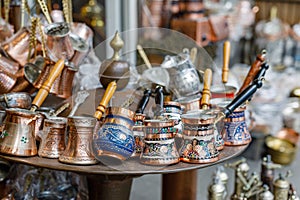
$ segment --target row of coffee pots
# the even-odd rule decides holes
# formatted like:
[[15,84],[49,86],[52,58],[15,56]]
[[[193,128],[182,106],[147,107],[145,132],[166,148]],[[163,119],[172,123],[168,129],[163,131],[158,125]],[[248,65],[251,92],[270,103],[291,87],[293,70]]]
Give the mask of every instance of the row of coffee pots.
[[[138,125],[134,121],[142,113],[137,113],[121,107],[110,107],[106,109],[109,100],[112,96],[117,86],[115,82],[111,82],[107,88],[94,117],[76,116],[71,116],[66,119],[49,117],[51,118],[44,120],[44,126],[42,140],[38,152],[34,136],[35,122],[37,118],[36,111],[15,108],[7,109],[0,140],[0,152],[6,154],[18,156],[34,156],[38,154],[43,157],[58,158],[62,162],[76,164],[94,164],[103,158],[111,158],[119,160],[125,160],[131,157],[135,150],[134,127]],[[225,117],[225,124],[230,123],[225,128],[222,136],[226,145],[241,145],[249,143],[251,139],[245,123],[243,103],[251,97],[258,88],[262,86],[262,79],[268,64],[264,64],[258,77],[239,95],[230,103],[223,108],[202,110],[185,114],[181,114],[181,105],[177,102],[165,102],[161,114],[154,119],[150,119],[140,120],[140,127],[144,136],[141,155],[141,162],[147,164],[159,165],[164,164],[173,164],[179,162],[180,160],[195,163],[203,163],[216,161],[218,158],[218,151],[215,145],[215,124]],[[183,146],[177,150],[175,142],[175,135],[181,135],[183,139]],[[173,126],[177,116],[177,126],[180,117],[183,127],[181,131],[178,127]],[[65,139],[66,129],[68,136],[67,146],[65,144]],[[157,97],[161,96],[162,90],[157,89]],[[104,120],[100,121],[101,117],[104,112],[106,113]],[[229,126],[237,123],[240,125],[235,127]],[[163,102],[158,97],[156,102]],[[146,91],[145,95],[150,95]]]

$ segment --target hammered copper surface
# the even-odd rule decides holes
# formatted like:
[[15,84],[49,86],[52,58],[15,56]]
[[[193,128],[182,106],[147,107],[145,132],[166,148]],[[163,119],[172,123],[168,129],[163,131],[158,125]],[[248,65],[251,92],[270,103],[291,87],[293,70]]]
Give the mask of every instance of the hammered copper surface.
[[15,34],[6,41],[4,42],[2,46],[3,48],[7,53],[7,54],[20,64],[22,66],[23,66],[27,63],[29,42],[30,42],[30,34],[27,28],[24,27],[21,29]]
[[16,77],[12,74],[2,71],[0,71],[0,92],[1,94],[6,93],[7,93],[12,90],[12,89],[15,85],[17,81],[17,77]]
[[55,117],[54,118],[46,119],[44,121],[44,125],[42,135],[42,140],[39,148],[38,155],[42,157],[51,158],[58,158],[62,154],[65,149],[66,145],[65,144],[65,138],[67,118]]
[[79,165],[90,165],[95,164],[98,162],[93,155],[91,149],[91,144],[93,133],[94,128],[96,123],[96,119],[91,117],[72,116],[68,118],[67,126],[68,142],[67,146],[65,150],[59,158],[59,161],[63,163]]
[[61,77],[59,81],[59,87],[57,96],[64,99],[68,98],[72,96],[73,89],[72,88],[73,84],[73,80],[76,72],[78,71],[75,67],[71,67],[65,66],[65,67],[60,77]]
[[0,152],[3,153],[18,156],[35,156],[37,153],[37,149],[36,142],[34,136],[35,117],[35,113],[29,111],[29,110],[10,108],[12,109],[6,109],[6,117],[4,123],[3,130],[0,139]]

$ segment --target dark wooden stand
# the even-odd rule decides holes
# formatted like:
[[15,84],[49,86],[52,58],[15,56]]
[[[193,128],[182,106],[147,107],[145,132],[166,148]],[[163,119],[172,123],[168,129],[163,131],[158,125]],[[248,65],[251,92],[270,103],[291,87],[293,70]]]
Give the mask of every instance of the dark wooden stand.
[[91,165],[87,166],[69,165],[61,163],[56,159],[50,159],[42,158],[37,156],[24,158],[25,157],[15,157],[7,155],[0,155],[0,158],[6,159],[6,160],[18,163],[27,164],[32,166],[64,171],[69,171],[84,175],[87,177],[90,200],[98,199],[105,200],[125,200],[129,199],[133,177],[134,178],[147,174],[163,174],[163,195],[162,193],[163,200],[170,200],[168,199],[176,200],[189,199],[191,200],[196,199],[197,169],[204,168],[216,164],[221,163],[242,153],[247,147],[248,146],[226,147],[220,153],[220,159],[216,162],[205,164],[190,164],[181,162],[177,164],[168,166],[149,166],[140,164],[138,159],[130,159],[122,163],[122,165],[111,167],[106,166],[102,164]]

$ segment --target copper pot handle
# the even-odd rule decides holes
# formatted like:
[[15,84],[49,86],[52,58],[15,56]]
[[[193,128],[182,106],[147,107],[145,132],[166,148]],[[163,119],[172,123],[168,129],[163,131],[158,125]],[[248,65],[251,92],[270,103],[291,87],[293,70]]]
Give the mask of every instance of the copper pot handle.
[[96,109],[96,113],[95,111],[94,117],[98,120],[100,120],[102,116],[105,111],[107,106],[115,91],[117,87],[116,81],[113,81],[109,83],[108,87],[107,87],[103,96],[97,108]]
[[44,101],[48,95],[51,87],[56,79],[61,73],[64,67],[64,59],[63,61],[62,59],[57,61],[54,67],[50,72],[48,79],[44,82],[37,94],[32,103],[31,111],[34,111],[41,106]]
[[224,84],[228,82],[228,76],[229,68],[230,52],[230,43],[229,41],[225,41],[223,47],[223,60],[222,77],[222,81]]
[[201,103],[201,108],[205,110],[206,109],[208,109],[211,93],[210,94],[210,89],[212,81],[212,70],[208,68],[208,69],[205,70],[204,75],[204,82],[202,94]]
[[238,95],[248,87],[254,79],[254,78],[260,69],[260,67],[265,60],[266,55],[266,51],[264,49],[261,54],[257,55],[255,62],[252,64],[250,70],[249,70],[247,75],[243,83],[243,84],[239,90],[237,94]]

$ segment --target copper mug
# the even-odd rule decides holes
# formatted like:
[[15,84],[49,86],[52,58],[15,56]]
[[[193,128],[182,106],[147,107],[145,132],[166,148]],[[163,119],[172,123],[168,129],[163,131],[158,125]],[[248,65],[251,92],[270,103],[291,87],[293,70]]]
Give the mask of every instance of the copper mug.
[[77,116],[72,116],[67,118],[67,126],[68,142],[66,148],[63,153],[59,157],[59,161],[63,163],[81,165],[88,165],[95,164],[98,162],[93,155],[91,147],[91,143],[93,135],[93,131],[96,124],[96,119],[91,117]]
[[[28,53],[29,53],[28,49],[30,41],[30,33],[28,29],[24,27],[23,27],[15,34],[3,43],[2,46],[3,50],[12,58],[16,61],[22,66],[23,66],[27,63]],[[32,51],[31,56],[33,52],[34,51]]]
[[145,137],[143,150],[140,159],[141,163],[149,165],[169,165],[178,163],[180,160],[178,151],[176,145],[175,141],[175,137],[174,120],[145,120],[144,123],[145,124],[144,131]]
[[199,111],[182,115],[181,117],[183,125],[183,133],[184,143],[180,150],[180,157],[181,161],[191,163],[210,163],[219,160],[219,152],[216,147],[214,132],[215,131],[214,127],[214,123],[216,116],[213,112],[204,113],[203,109]]
[[234,110],[234,112],[224,119],[224,125],[222,130],[221,133],[223,137],[225,145],[229,146],[233,146],[244,145],[248,144],[251,142],[252,138],[247,125],[246,120],[245,113],[246,107],[247,106],[243,105]]
[[74,49],[73,49],[69,34],[70,30],[68,24],[64,22],[59,22],[57,23],[53,23],[46,26],[45,25],[44,31],[47,36],[46,43],[46,48],[47,46],[49,56],[52,61],[56,61],[59,59],[67,59],[67,60],[71,59],[74,53]]
[[41,133],[41,142],[39,148],[38,155],[42,157],[51,158],[58,158],[62,154],[65,149],[66,145],[65,144],[65,138],[67,119],[62,117],[52,117],[44,120],[44,125],[43,130]]
[[0,152],[6,154],[18,156],[33,156],[37,155],[37,148],[34,133],[36,114],[28,110],[15,108],[11,108],[6,110],[6,116],[2,127],[2,132],[0,138]]
[[125,108],[119,107],[110,107],[106,109],[106,114],[103,125],[100,128],[93,136],[93,146],[92,144],[94,154],[97,160],[98,160],[105,164],[110,163],[118,163],[127,159],[133,154],[135,146],[133,133],[134,119],[135,112],[132,111]]

